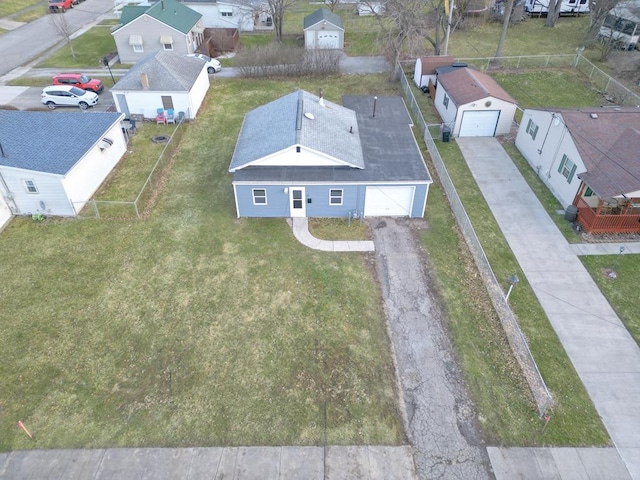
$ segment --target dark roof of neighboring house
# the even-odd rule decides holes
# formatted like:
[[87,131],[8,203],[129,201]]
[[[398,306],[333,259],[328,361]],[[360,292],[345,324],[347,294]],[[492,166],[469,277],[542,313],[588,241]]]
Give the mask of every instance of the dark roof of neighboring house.
[[483,99],[489,96],[513,103],[517,103],[495,80],[488,75],[478,71],[465,67],[442,73],[438,69],[438,84],[442,86],[453,100],[456,105],[459,106]]
[[[205,63],[202,59],[172,52],[159,51],[144,58],[135,64],[110,90],[115,91],[159,91],[182,92],[189,91],[202,71]],[[143,88],[141,77],[142,72],[146,74],[149,82],[149,89]]]
[[[0,165],[15,168],[61,175],[65,175],[105,134],[123,115],[119,113],[70,111],[64,112],[26,111],[0,110],[0,142],[5,156],[0,155]],[[71,125],[75,128],[66,128],[63,135],[57,134],[60,130],[60,125]]]
[[185,34],[187,33],[195,26],[203,15],[175,0],[162,0],[149,7],[131,6],[127,6],[123,7],[120,21],[122,26],[127,24],[144,14],[145,14]]
[[[602,108],[584,109],[579,111],[559,110],[562,118],[569,131],[587,171],[578,176],[601,198],[616,196],[640,190],[640,108],[627,107],[628,108]],[[598,118],[591,118],[594,113]]]
[[303,29],[306,29],[312,26],[317,24],[322,21],[326,21],[330,23],[339,28],[344,30],[343,23],[341,17],[327,9],[321,8],[304,17]]
[[[295,145],[300,145],[336,159],[357,168],[363,168],[362,150],[357,132],[357,121],[355,112],[334,103],[324,100],[326,107],[319,105],[319,97],[302,90],[298,90],[248,112],[245,117],[229,169],[233,171],[243,168],[255,161]],[[309,112],[313,119],[305,117]],[[348,133],[352,127],[355,134]]]
[[454,61],[454,57],[446,55],[442,56],[424,56],[420,57],[421,63],[421,75],[434,75],[436,72],[436,68],[451,65]]
[[[334,182],[338,183],[361,182],[379,183],[398,182],[413,182],[428,183],[432,181],[411,129],[412,120],[401,97],[378,97],[376,101],[376,117],[373,117],[374,98],[370,96],[343,96],[343,106],[356,112],[357,120],[357,130],[359,134],[364,164],[364,169],[346,167],[251,167],[236,171],[234,175],[234,182],[254,182],[258,183],[273,182]],[[325,132],[328,141],[339,142],[352,135],[347,129],[343,129],[340,134]]]

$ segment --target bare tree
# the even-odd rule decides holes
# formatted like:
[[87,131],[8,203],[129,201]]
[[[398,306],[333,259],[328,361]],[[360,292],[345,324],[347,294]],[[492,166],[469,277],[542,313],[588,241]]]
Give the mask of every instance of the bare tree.
[[296,0],[267,0],[268,12],[272,17],[275,34],[277,42],[282,42],[282,38],[283,34],[282,30],[284,17],[285,13],[291,9],[296,2]]
[[590,26],[585,35],[581,43],[581,47],[586,47],[592,44],[596,39],[610,11],[616,7],[621,0],[589,0]]
[[326,4],[329,8],[331,12],[334,12],[342,0],[325,0],[325,6]]
[[553,28],[559,16],[561,9],[562,4],[562,0],[549,0],[549,3],[547,15],[544,25],[546,27]]
[[507,33],[514,4],[514,0],[508,0],[504,10],[503,17],[503,22],[502,29],[494,60],[494,64],[499,64],[502,55],[502,51],[506,38]]
[[76,55],[73,46],[71,36],[73,32],[70,26],[67,21],[66,17],[63,12],[60,14],[53,14],[49,15],[49,19],[51,23],[60,36],[65,40],[70,49],[73,58],[76,59]]

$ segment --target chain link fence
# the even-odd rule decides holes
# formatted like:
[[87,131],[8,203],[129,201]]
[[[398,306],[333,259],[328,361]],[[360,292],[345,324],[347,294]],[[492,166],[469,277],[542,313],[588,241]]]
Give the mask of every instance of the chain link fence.
[[454,185],[448,174],[447,170],[434,141],[431,131],[439,132],[440,125],[428,125],[425,121],[406,76],[398,65],[400,80],[405,98],[416,119],[439,178],[457,222],[481,276],[485,284],[495,310],[498,315],[512,351],[521,368],[533,395],[540,417],[544,416],[553,403],[552,398],[532,355],[526,338],[520,327],[516,317],[506,300],[502,288],[497,280]]

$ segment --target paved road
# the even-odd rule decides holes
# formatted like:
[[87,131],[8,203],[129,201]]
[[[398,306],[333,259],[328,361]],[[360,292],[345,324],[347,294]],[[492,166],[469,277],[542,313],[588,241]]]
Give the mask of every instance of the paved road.
[[504,235],[592,400],[619,453],[633,478],[640,480],[640,349],[567,242],[555,225],[496,138],[468,138],[456,140],[477,183]]
[[[50,21],[49,16],[45,16],[0,36],[0,52],[2,52],[2,62],[0,62],[0,76],[5,74],[39,56],[56,45],[62,38]],[[93,22],[99,17],[113,9],[113,2],[109,0],[86,0],[63,14],[69,26],[71,31],[76,31]],[[98,64],[98,56],[95,63]]]

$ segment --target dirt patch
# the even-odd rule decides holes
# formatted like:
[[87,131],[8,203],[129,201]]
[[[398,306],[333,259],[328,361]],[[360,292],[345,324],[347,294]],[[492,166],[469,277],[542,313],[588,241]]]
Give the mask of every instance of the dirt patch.
[[637,85],[640,81],[640,51],[636,50],[632,51],[616,51],[611,53],[607,61],[607,66],[609,67],[611,75],[622,83],[635,93],[640,93],[640,86]]

